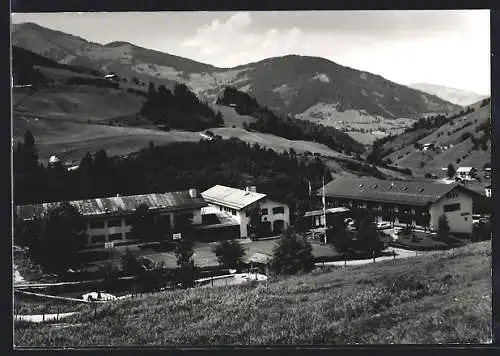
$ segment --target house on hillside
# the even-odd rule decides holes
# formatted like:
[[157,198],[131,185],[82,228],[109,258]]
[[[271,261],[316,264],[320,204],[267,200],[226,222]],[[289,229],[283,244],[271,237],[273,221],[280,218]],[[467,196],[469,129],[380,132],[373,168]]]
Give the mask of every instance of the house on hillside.
[[[132,226],[131,217],[137,207],[141,204],[146,204],[153,213],[156,224],[161,223],[165,228],[165,238],[172,237],[172,232],[176,232],[176,226],[180,220],[191,219],[191,225],[196,226],[202,224],[201,208],[208,206],[195,188],[185,191],[110,197],[72,201],[68,202],[77,208],[85,220],[87,235],[86,246],[91,247],[99,247],[112,240],[116,244],[126,243],[135,240],[131,234]],[[35,218],[43,218],[51,208],[55,208],[59,202],[50,203],[23,205],[16,207],[17,216],[23,220],[31,220]]]
[[485,187],[484,192],[485,190],[485,196],[489,198],[491,198],[492,194],[492,188],[490,184],[489,186]]
[[115,74],[113,73],[109,73],[104,76],[105,79],[112,81],[119,81],[119,77]]
[[[352,209],[361,208],[367,209],[375,215],[376,221],[387,221],[397,225],[411,225],[424,227],[437,230],[439,217],[444,214],[448,220],[451,232],[460,233],[472,233],[472,222],[473,202],[481,196],[477,193],[456,183],[447,184],[425,181],[393,181],[368,178],[351,179],[343,178],[337,178],[325,186],[325,195],[327,207],[347,207]],[[317,193],[318,198],[322,193],[321,188]]]
[[456,171],[456,178],[458,178],[464,180],[471,180],[475,178],[476,173],[476,169],[472,167],[459,167]]
[[260,209],[261,220],[267,232],[280,233],[290,224],[290,214],[288,205],[272,200],[265,194],[256,192],[256,186],[248,187],[244,190],[221,185],[217,185],[201,193],[205,201],[211,206],[213,210],[218,210],[230,216],[238,222],[240,226],[240,237],[245,238],[249,237],[248,229],[253,209],[258,208]]
[[422,150],[425,151],[431,150],[435,148],[433,143],[426,143],[422,145]]

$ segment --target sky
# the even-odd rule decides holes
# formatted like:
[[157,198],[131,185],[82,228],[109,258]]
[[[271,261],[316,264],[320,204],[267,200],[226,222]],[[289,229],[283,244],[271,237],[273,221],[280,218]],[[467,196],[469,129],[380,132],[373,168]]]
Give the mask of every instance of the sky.
[[142,47],[153,49],[221,67],[231,67],[272,57],[294,54],[323,57],[342,65],[380,75],[389,80],[405,85],[420,82],[442,85],[486,95],[490,95],[490,10],[348,11],[339,11],[285,11],[247,12],[167,12],[89,13],[18,13],[12,15],[12,23],[33,22],[42,26],[76,35],[93,42],[104,44],[114,41],[126,41]]

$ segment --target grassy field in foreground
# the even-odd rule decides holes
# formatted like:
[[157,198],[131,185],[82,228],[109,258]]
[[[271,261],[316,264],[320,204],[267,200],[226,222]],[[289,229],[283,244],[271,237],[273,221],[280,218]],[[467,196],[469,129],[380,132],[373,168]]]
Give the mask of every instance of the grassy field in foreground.
[[251,284],[229,287],[202,288],[182,291],[165,292],[99,306],[95,315],[91,307],[79,315],[71,316],[67,320],[71,327],[57,329],[47,325],[34,325],[18,324],[15,328],[15,346],[42,346],[153,345],[290,344],[402,343],[484,343],[491,338],[491,243],[485,242],[467,246],[441,256],[425,256],[368,265],[313,272],[307,275],[280,279],[257,285]]

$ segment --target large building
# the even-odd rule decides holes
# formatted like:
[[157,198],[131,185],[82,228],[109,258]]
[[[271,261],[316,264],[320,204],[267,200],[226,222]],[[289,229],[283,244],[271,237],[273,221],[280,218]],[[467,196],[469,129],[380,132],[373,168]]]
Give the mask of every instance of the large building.
[[[188,191],[170,192],[164,193],[109,197],[72,201],[68,202],[77,208],[85,220],[87,233],[87,247],[97,247],[109,242],[123,243],[135,239],[131,235],[132,225],[130,217],[139,205],[146,204],[154,213],[155,222],[162,222],[166,230],[165,236],[175,231],[176,222],[180,219],[189,218],[194,226],[202,224],[201,208],[208,206],[195,188]],[[38,218],[43,218],[51,208],[55,208],[60,202],[16,206],[17,215],[20,219],[27,220]]]
[[[459,184],[443,184],[425,181],[394,181],[365,178],[354,179],[339,178],[334,180],[325,186],[325,196],[327,207],[337,207],[342,206],[352,208],[364,208],[372,211],[378,221],[387,221],[397,224],[406,224],[425,227],[437,230],[439,217],[445,214],[449,223],[451,232],[460,233],[472,233],[472,226],[473,200],[479,195]],[[322,196],[322,190],[317,191],[318,196]]]
[[217,211],[224,212],[240,224],[240,237],[243,238],[249,237],[248,229],[251,217],[251,213],[257,206],[260,210],[262,222],[269,232],[278,233],[282,232],[286,226],[290,224],[289,209],[288,205],[271,200],[266,194],[256,192],[255,187],[248,187],[244,190],[220,185],[217,185],[201,193],[206,202],[211,206],[213,211]]

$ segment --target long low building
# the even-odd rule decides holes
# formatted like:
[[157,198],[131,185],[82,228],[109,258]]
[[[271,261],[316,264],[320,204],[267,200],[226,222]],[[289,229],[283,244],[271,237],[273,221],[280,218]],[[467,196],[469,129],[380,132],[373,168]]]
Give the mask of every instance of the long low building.
[[290,224],[289,209],[288,205],[270,199],[266,194],[256,192],[255,186],[245,188],[244,190],[220,185],[217,185],[201,193],[202,196],[210,206],[233,217],[233,219],[239,223],[240,227],[240,237],[245,238],[249,236],[248,229],[251,217],[252,210],[256,207],[260,208],[261,221],[269,232],[279,233],[283,231],[286,226]]
[[[451,232],[460,233],[471,233],[473,226],[472,222],[473,202],[478,194],[457,183],[445,184],[423,181],[394,181],[369,178],[350,179],[344,178],[337,178],[325,186],[325,198],[327,207],[335,207],[364,208],[372,211],[378,221],[388,221],[397,224],[406,224],[425,227],[437,230],[440,216],[445,215],[448,220]],[[316,192],[318,197],[322,196],[322,188]]]
[[[187,191],[109,197],[70,201],[69,203],[78,209],[85,220],[87,233],[87,246],[92,247],[102,245],[106,242],[124,242],[135,239],[131,234],[132,227],[131,216],[139,205],[146,204],[154,214],[155,224],[161,221],[166,230],[166,235],[174,232],[178,219],[190,218],[193,226],[202,225],[202,219],[201,208],[208,206],[196,189],[191,189]],[[17,217],[23,220],[27,220],[44,217],[50,209],[57,207],[61,202],[21,205],[16,207]]]

